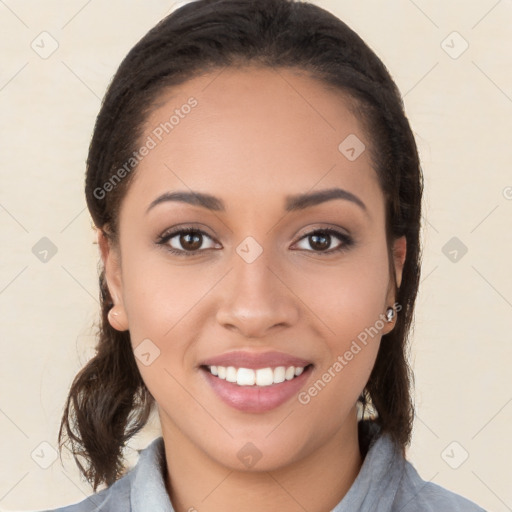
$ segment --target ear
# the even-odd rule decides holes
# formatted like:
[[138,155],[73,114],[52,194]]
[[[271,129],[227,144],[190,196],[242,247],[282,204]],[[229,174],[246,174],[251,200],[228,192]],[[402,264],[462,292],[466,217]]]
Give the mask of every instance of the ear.
[[[395,291],[395,285],[397,289],[401,286],[403,269],[406,257],[406,238],[405,235],[394,241],[392,249],[393,262],[395,274],[396,282],[391,275],[386,300],[385,309],[394,305],[396,300]],[[387,334],[394,326],[396,319],[396,314],[399,310],[395,311],[395,320],[387,324],[387,327],[384,329],[383,334]]]
[[103,230],[98,228],[97,231],[97,239],[105,272],[105,277],[109,291],[113,301],[114,305],[109,312],[108,316],[109,322],[113,328],[120,331],[124,331],[128,330],[128,321],[123,301],[123,293],[121,268],[118,250],[112,246],[110,241],[105,234]]

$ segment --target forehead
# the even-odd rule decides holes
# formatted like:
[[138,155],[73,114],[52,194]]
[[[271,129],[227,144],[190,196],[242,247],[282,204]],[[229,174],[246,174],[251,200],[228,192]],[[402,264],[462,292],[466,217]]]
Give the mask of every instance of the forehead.
[[341,91],[332,88],[298,70],[264,68],[247,66],[242,68],[226,68],[213,71],[166,90],[159,96],[146,120],[140,144],[152,147],[140,161],[132,187],[137,189],[137,200],[152,201],[156,194],[176,189],[204,191],[223,198],[228,205],[247,205],[255,200],[268,201],[274,196],[282,205],[284,195],[303,193],[315,189],[340,187],[377,201],[380,191],[369,153],[370,140],[350,107],[350,98]]

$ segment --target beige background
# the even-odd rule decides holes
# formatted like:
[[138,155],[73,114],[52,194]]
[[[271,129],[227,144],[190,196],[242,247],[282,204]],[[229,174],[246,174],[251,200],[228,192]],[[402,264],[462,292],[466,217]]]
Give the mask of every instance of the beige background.
[[[423,273],[411,354],[416,376],[417,418],[409,458],[421,476],[467,497],[496,512],[512,510],[511,372],[512,354],[512,273],[511,269],[512,219],[512,53],[512,1],[376,0],[316,0],[317,4],[334,12],[358,32],[383,59],[403,93],[405,105],[419,144],[425,176],[425,217]],[[0,221],[2,240],[0,275],[1,339],[0,433],[0,510],[38,510],[79,501],[91,492],[69,459],[52,461],[62,407],[73,376],[92,353],[91,328],[97,316],[97,250],[83,192],[84,164],[93,125],[107,84],[128,50],[158,21],[178,4],[170,1],[73,0],[61,1],[0,0]],[[36,257],[32,248],[46,236],[58,250],[46,263]],[[446,245],[454,236],[468,248],[454,263]],[[132,448],[143,447],[159,432],[155,423],[132,443]],[[51,50],[54,39],[59,47],[46,60],[38,54]]]

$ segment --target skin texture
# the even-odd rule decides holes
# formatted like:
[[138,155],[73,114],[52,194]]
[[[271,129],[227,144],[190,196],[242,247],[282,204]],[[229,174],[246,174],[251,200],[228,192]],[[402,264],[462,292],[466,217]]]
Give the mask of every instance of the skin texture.
[[[161,352],[149,367],[136,360],[144,381],[157,402],[166,449],[168,491],[177,512],[195,508],[202,511],[237,510],[325,511],[335,507],[353,483],[363,463],[358,448],[356,402],[368,379],[378,351],[381,335],[391,331],[395,322],[388,323],[306,406],[295,397],[268,413],[243,413],[221,402],[209,386],[199,365],[207,358],[236,350],[260,353],[275,349],[311,361],[314,367],[302,390],[307,390],[346,351],[361,332],[374,324],[395,300],[393,278],[390,273],[385,231],[385,201],[369,156],[371,141],[347,106],[347,97],[305,74],[290,70],[249,67],[212,72],[167,91],[149,116],[143,140],[192,96],[199,104],[141,161],[120,210],[120,247],[110,247],[99,231],[99,240],[109,288],[115,304],[111,325],[119,330],[129,329],[133,348],[148,338]],[[337,199],[290,213],[284,211],[285,195],[342,187],[359,197],[366,204],[366,212],[351,201]],[[225,201],[226,212],[211,212],[201,207],[177,202],[163,202],[146,213],[148,206],[159,194],[179,190],[209,193]],[[194,256],[178,256],[166,251],[166,246],[185,251],[187,240],[176,236],[165,245],[155,243],[168,228],[192,226],[207,232]],[[325,249],[305,234],[329,227],[350,235],[355,242],[343,251],[326,253],[345,243],[333,236]],[[355,134],[367,149],[352,162],[337,148],[349,134]],[[264,251],[250,265],[235,250],[247,236],[253,237]],[[236,454],[249,441],[261,452],[261,458],[251,469],[244,466]],[[405,237],[394,241],[393,260],[399,287],[405,255]]]

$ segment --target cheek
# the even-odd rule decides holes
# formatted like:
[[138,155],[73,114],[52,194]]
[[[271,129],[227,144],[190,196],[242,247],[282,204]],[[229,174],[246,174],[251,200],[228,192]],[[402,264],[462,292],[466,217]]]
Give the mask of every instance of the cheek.
[[330,360],[324,367],[318,368],[307,387],[300,391],[297,397],[298,406],[302,414],[309,418],[322,418],[322,433],[328,436],[339,429],[340,424],[344,422],[349,412],[355,405],[367,382],[374,364],[378,348],[378,340],[371,345],[365,345],[358,343]]
[[[138,258],[135,246],[132,252],[123,261],[123,289],[125,305],[129,323],[130,337],[139,370],[144,381],[150,392],[159,404],[172,404],[172,409],[197,414],[189,395],[183,387],[193,363],[195,344],[190,341],[201,338],[201,323],[196,319],[204,317],[205,299],[212,287],[218,279],[218,272],[205,270],[193,265],[182,266],[170,264],[162,254],[147,253]],[[141,353],[151,355],[139,357]]]
[[201,275],[195,266],[181,266],[172,265],[160,254],[152,252],[137,257],[137,253],[133,252],[123,260],[123,298],[129,322],[131,336],[135,345],[138,340],[148,337],[160,340],[164,340],[172,336],[181,321],[208,292],[214,282],[214,276]]
[[333,344],[338,350],[342,350],[348,341],[358,336],[362,331],[375,325],[382,327],[382,321],[378,322],[380,315],[384,313],[389,282],[389,273],[387,249],[384,241],[380,243],[371,243],[346,254],[339,264],[323,267],[311,268],[301,271],[299,296],[308,298],[307,303],[322,322],[332,337]]
[[366,385],[375,363],[385,322],[383,316],[388,280],[388,269],[384,252],[383,265],[367,266],[368,271],[339,272],[339,282],[325,280],[324,294],[316,294],[315,310],[322,312],[321,319],[329,328],[328,333],[325,329],[325,351],[321,365],[316,369],[309,386],[303,390],[298,397],[298,401],[312,417],[325,416],[324,431],[335,430],[355,403]]
[[326,351],[323,358],[321,367],[317,369],[314,387],[306,391],[304,402],[311,403],[320,408],[338,403],[342,400],[346,403],[354,403],[365,385],[373,368],[380,344],[381,333],[386,324],[384,318],[387,290],[389,282],[389,269],[385,242],[369,246],[345,259],[341,265],[310,277],[309,281],[303,289],[305,294],[309,288],[310,305],[324,326],[325,344]]

